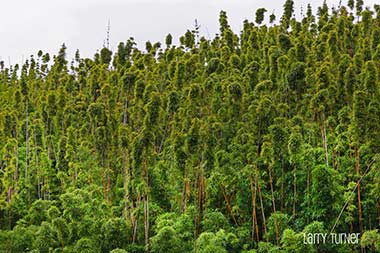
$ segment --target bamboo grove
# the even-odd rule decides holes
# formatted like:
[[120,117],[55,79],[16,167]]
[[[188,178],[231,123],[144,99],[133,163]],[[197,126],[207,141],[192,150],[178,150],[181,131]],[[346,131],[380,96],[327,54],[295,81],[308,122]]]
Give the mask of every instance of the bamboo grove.
[[[178,45],[172,44],[173,37],[168,33],[164,44],[147,42],[144,49],[138,47],[132,38],[119,44],[115,53],[104,47],[92,58],[81,58],[78,50],[73,60],[67,59],[65,44],[54,57],[41,51],[20,66],[0,66],[0,252],[174,252],[359,252],[378,252],[380,248],[380,40],[380,5],[365,9],[363,1],[349,1],[347,5],[330,9],[325,3],[314,12],[309,5],[299,19],[295,18],[293,1],[286,0],[282,16],[267,15],[265,8],[258,9],[251,20],[244,20],[240,34],[234,33],[229,25],[226,11],[221,11],[219,18],[220,31],[212,40],[201,36],[198,24],[180,37]],[[334,232],[361,233],[360,244],[319,244],[307,245],[302,242],[304,233],[329,232],[334,227]]]

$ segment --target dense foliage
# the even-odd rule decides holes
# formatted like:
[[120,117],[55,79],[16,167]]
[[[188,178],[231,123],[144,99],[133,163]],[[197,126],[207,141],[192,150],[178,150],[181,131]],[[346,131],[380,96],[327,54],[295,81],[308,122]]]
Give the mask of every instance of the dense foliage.
[[[41,51],[21,66],[7,67],[1,64],[0,85],[0,252],[200,252],[356,252],[360,249],[375,251],[380,249],[380,132],[380,5],[370,9],[363,8],[362,1],[349,1],[348,6],[331,9],[325,4],[319,8],[315,18],[309,5],[301,20],[294,19],[293,0],[286,0],[283,15],[277,20],[273,13],[266,24],[265,9],[257,9],[254,21],[245,20],[241,34],[236,34],[230,29],[226,12],[219,12],[220,33],[210,41],[200,35],[198,25],[180,37],[180,46],[172,45],[172,35],[166,36],[165,45],[147,42],[144,50],[139,49],[132,38],[119,45],[115,53],[104,47],[91,59],[81,58],[78,51],[71,63],[67,61],[64,45],[53,58]],[[334,232],[361,233],[361,244],[323,244],[303,245],[303,233],[329,231],[334,228]]]

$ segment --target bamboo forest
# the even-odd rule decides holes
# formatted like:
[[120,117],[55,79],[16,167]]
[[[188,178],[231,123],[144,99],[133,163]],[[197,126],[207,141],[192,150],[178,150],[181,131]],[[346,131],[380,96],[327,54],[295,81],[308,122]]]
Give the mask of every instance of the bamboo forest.
[[[300,15],[291,0],[285,0],[279,16],[263,8],[252,11],[252,20],[244,20],[239,33],[234,32],[229,23],[227,11],[219,11],[219,32],[211,39],[201,34],[197,23],[176,39],[168,32],[162,43],[149,41],[139,46],[132,37],[121,43],[112,51],[107,45],[95,52],[92,58],[82,58],[78,50],[70,60],[64,43],[55,55],[39,51],[20,64],[8,65],[2,61],[0,67],[0,252],[9,253],[29,252],[140,253],[195,253],[332,252],[380,252],[380,4],[368,7],[360,0],[351,0],[332,8],[325,3],[315,10],[309,4]],[[318,235],[328,235],[324,242]]]

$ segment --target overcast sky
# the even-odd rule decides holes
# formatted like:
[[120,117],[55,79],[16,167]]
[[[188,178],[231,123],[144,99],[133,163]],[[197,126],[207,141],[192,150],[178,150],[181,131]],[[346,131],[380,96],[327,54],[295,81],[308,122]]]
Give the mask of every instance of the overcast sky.
[[[271,13],[274,9],[278,20],[284,0],[154,0],[32,0],[10,0],[2,2],[0,12],[0,59],[12,64],[18,63],[32,54],[36,54],[40,50],[55,54],[64,42],[68,48],[68,55],[71,59],[76,49],[80,50],[81,56],[92,57],[96,50],[101,48],[106,37],[108,19],[111,25],[110,34],[110,41],[111,49],[115,49],[118,43],[126,40],[130,37],[134,37],[140,47],[144,46],[147,39],[152,42],[163,41],[167,33],[171,33],[176,44],[179,36],[185,33],[187,29],[192,29],[196,18],[201,26],[201,34],[212,38],[218,31],[218,15],[220,10],[226,10],[230,24],[235,32],[240,31],[244,19],[254,20],[254,15],[257,8],[264,7]],[[295,0],[295,13],[299,15],[302,6],[305,11],[308,2],[312,2],[313,13],[324,0]],[[328,0],[327,2],[330,7],[339,5],[339,0]],[[372,6],[377,0],[365,0],[365,6]],[[343,0],[344,5],[348,0]]]

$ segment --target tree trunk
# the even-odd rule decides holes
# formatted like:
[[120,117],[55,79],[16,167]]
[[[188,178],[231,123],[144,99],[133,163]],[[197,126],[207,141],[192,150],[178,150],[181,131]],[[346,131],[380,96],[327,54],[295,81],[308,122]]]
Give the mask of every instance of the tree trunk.
[[[129,186],[131,178],[130,175],[128,152],[128,151],[126,147],[122,147],[122,156],[123,176],[123,187],[124,193],[125,211],[127,218],[132,218],[131,214],[132,210],[128,210],[128,205],[130,205],[130,197]],[[125,101],[123,115],[123,124],[124,128],[127,125],[128,121],[128,100],[126,97]]]
[[184,213],[186,211],[187,207],[188,198],[190,194],[190,183],[186,169],[185,167],[185,171],[183,181],[183,189],[181,202],[182,212]]
[[202,219],[203,215],[204,206],[205,202],[204,179],[203,173],[201,172],[200,171],[199,182],[199,222]]
[[[258,178],[258,172],[257,163],[255,167],[256,169],[256,182],[259,194],[260,204],[263,221],[264,233],[265,234],[267,234],[266,220],[265,215],[263,204],[262,195],[260,184]],[[266,239],[267,241],[267,238]]]
[[257,242],[258,241],[260,240],[257,222],[256,205],[256,183],[254,187],[254,184],[252,176],[250,176],[250,182],[251,196],[252,214],[252,218],[251,237],[251,241],[253,245],[254,239],[254,235],[256,231]]
[[130,203],[129,202],[129,184],[130,180],[129,169],[129,164],[127,160],[127,151],[125,150],[123,150],[122,164],[123,168],[123,186],[124,194],[125,210],[127,218],[131,217],[130,216],[130,211],[128,207]]
[[[306,188],[307,194],[306,192],[307,196],[307,208],[309,212],[310,208],[310,169],[308,166],[307,171],[307,184]],[[307,216],[307,224],[311,223],[310,222],[310,219],[308,214]]]
[[296,209],[297,193],[297,169],[296,165],[295,165],[293,173],[293,217],[297,216],[296,215]]
[[169,114],[167,118],[166,122],[167,121],[165,125],[164,132],[163,136],[158,149],[158,153],[161,153],[163,146],[163,144],[166,138],[168,129],[169,127],[170,121],[172,117],[172,114],[170,114],[170,116]]
[[203,214],[204,200],[204,178],[203,173],[201,170],[201,161],[199,161],[197,166],[195,178],[197,180],[193,180],[195,181],[194,189],[197,189],[197,193],[196,194],[198,195],[197,199],[198,209],[198,213],[197,218],[195,224],[195,237],[196,239],[199,233],[199,225],[200,225]]
[[281,191],[280,204],[280,208],[281,212],[284,212],[284,198],[285,200],[284,193],[285,195],[284,190],[284,181],[283,179],[285,178],[284,163],[282,157],[281,160],[281,180],[282,178],[281,183]]
[[145,163],[145,169],[146,191],[144,201],[144,220],[145,238],[145,243],[146,253],[149,253],[149,196],[149,182],[148,165],[148,161],[146,158]]
[[[132,223],[133,225],[133,232],[132,243],[135,243],[137,240],[137,234],[138,218],[138,214],[137,212],[137,216],[133,218]],[[136,208],[140,209],[140,194],[138,194],[137,197],[136,204]],[[134,209],[133,207],[132,209]],[[133,217],[133,215],[131,216]]]
[[128,99],[125,100],[123,115],[123,125],[125,126],[128,122],[128,116],[127,112],[128,108]]
[[36,132],[34,130],[34,142],[35,144],[34,149],[36,150],[35,153],[36,172],[37,182],[37,188],[38,198],[41,199],[41,184],[39,174],[39,168],[38,153],[38,149],[36,136]]
[[105,200],[108,201],[108,197],[107,190],[108,189],[107,182],[107,173],[105,163],[105,158],[103,154],[101,156],[101,167],[102,165],[101,173],[102,183],[103,191],[103,195]]
[[325,160],[326,168],[330,167],[329,166],[328,151],[327,142],[327,138],[325,122],[325,116],[322,112],[321,132],[322,137],[323,145],[325,156]]
[[238,226],[238,224],[234,215],[232,211],[232,210],[229,199],[226,193],[225,194],[225,190],[223,186],[221,184],[221,188],[225,201],[226,201],[226,205],[227,209],[231,216],[233,220],[235,225]]
[[16,145],[14,149],[15,149],[15,153],[16,165],[14,176],[14,179],[16,188],[17,190],[18,182],[18,178],[19,168],[18,151],[18,145]]
[[111,176],[110,174],[111,170],[110,165],[110,161],[108,157],[107,158],[107,198],[110,204],[111,203],[112,205],[112,198],[111,181]]
[[[27,186],[28,180],[28,164],[29,146],[29,133],[28,126],[29,122],[28,115],[28,102],[26,102],[26,109],[25,118],[26,122],[25,129],[25,143],[26,147],[25,154],[25,186],[27,190],[28,188],[28,184]],[[29,193],[28,189],[27,192]]]
[[355,147],[355,158],[356,162],[355,166],[357,178],[357,190],[358,192],[357,197],[358,201],[359,225],[359,232],[362,233],[363,227],[362,221],[362,217],[361,198],[361,192],[360,173],[360,159],[359,154],[358,147]]
[[[270,184],[272,200],[273,213],[275,214],[276,212],[275,200],[274,195],[274,191],[273,182],[272,173],[270,165],[268,165],[268,171]],[[277,246],[279,243],[279,232],[277,220],[276,216],[274,216],[275,228],[276,238]]]

